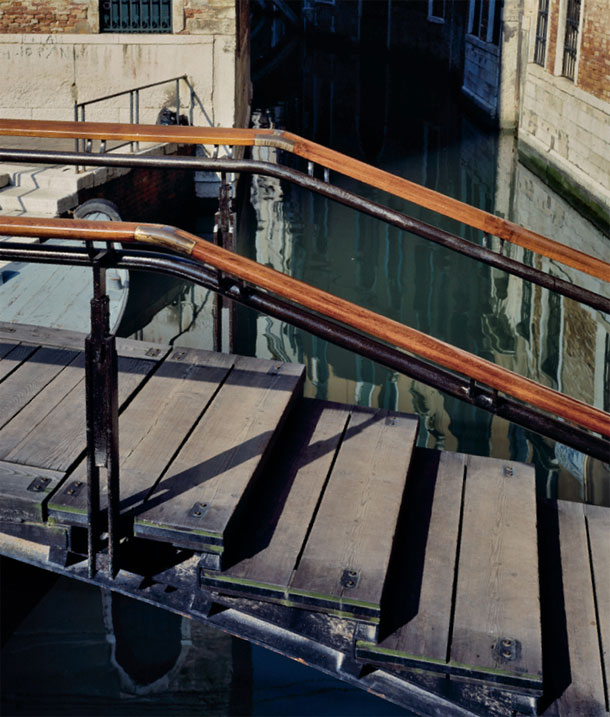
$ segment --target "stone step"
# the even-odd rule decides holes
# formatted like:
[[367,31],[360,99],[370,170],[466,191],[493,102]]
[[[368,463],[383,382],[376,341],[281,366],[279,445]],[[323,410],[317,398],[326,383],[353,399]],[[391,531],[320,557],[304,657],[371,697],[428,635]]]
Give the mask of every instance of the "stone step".
[[4,213],[13,212],[22,212],[35,215],[57,216],[76,206],[78,202],[78,194],[61,190],[53,190],[49,188],[27,188],[16,186],[9,186],[0,190],[0,212]]
[[3,163],[1,167],[2,174],[6,174],[11,185],[25,189],[46,188],[55,188],[72,193],[89,185],[89,179],[85,173],[80,174],[76,172],[74,167],[66,166],[33,165],[23,164],[9,164]]

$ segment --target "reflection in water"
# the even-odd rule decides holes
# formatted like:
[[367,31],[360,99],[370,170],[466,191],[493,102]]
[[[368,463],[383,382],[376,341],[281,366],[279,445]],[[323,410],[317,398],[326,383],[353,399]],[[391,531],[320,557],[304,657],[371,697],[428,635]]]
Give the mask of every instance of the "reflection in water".
[[[238,215],[238,251],[260,262],[391,317],[526,376],[606,410],[610,408],[610,379],[606,368],[610,354],[609,317],[557,295],[291,185],[269,177],[252,178],[249,206]],[[605,237],[517,161],[513,136],[478,126],[462,112],[448,88],[443,74],[434,65],[405,63],[403,58],[376,53],[364,41],[359,51],[326,49],[317,45],[292,45],[292,61],[285,60],[256,85],[254,126],[286,128],[521,224],[610,261],[610,245]],[[303,362],[307,368],[306,395],[418,413],[422,420],[420,443],[431,447],[535,462],[540,494],[610,504],[610,476],[607,466],[420,384],[273,319],[240,310],[236,348],[239,353]],[[335,174],[331,181],[481,244],[482,233]],[[602,282],[508,244],[502,250],[510,256],[598,292],[608,291]],[[202,311],[179,341],[210,347],[209,315]],[[141,337],[160,338],[160,324],[168,325],[163,338],[177,332],[169,309]],[[182,310],[193,316],[205,297],[197,289]],[[256,158],[274,161],[278,150],[256,147]],[[294,89],[294,70],[301,68],[301,83]]]
[[1,669],[2,687],[2,715],[152,715],[251,714],[252,669],[249,645],[212,628],[163,610],[63,577],[57,578],[46,594],[41,587],[40,570],[2,559],[3,621],[19,612],[20,601],[38,601],[3,637]]

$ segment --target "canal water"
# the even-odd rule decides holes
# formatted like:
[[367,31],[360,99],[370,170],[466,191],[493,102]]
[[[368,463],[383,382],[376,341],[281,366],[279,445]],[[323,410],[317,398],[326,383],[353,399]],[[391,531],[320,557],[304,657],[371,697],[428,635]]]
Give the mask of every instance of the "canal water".
[[[225,714],[286,715],[399,715],[405,711],[286,659],[181,618],[77,584],[30,573],[20,582],[18,566],[3,564],[3,578],[12,617],[2,649],[3,712],[7,715],[182,715]],[[270,178],[259,177],[248,183],[236,227],[237,251],[602,408],[610,409],[608,361],[610,324],[605,316],[336,204]],[[610,260],[610,241],[519,163],[513,136],[486,127],[470,115],[441,67],[429,62],[354,47],[282,41],[274,55],[268,48],[253,48],[255,126],[285,128]],[[436,448],[534,462],[540,495],[610,504],[608,467],[321,340],[268,317],[240,310],[237,317],[236,352],[304,363],[307,368],[306,395],[337,401],[390,408],[420,415],[420,444]],[[202,289],[184,285],[170,304],[136,334],[142,339],[210,348],[212,295]],[[331,181],[480,243],[479,233],[338,176]],[[509,246],[511,255],[598,290],[594,281]],[[210,232],[210,217],[200,217],[199,231]],[[275,159],[273,150],[261,150],[260,158]]]

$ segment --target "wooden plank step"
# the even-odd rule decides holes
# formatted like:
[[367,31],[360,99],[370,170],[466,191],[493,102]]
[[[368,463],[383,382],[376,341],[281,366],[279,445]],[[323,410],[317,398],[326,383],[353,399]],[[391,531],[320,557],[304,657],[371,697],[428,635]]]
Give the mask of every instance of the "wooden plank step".
[[172,543],[178,546],[211,552],[221,557],[233,521],[250,488],[260,473],[278,430],[287,414],[291,404],[302,390],[304,366],[238,357],[228,377],[134,521],[134,534]]
[[407,482],[404,506],[391,567],[389,598],[384,604],[379,645],[367,638],[365,630],[360,632],[356,654],[361,659],[419,668],[424,661],[426,666],[445,665],[449,648],[455,564],[457,553],[466,455],[418,448],[414,454]]
[[12,419],[26,406],[68,365],[77,358],[78,352],[70,349],[41,347],[5,379],[0,385],[0,405],[2,405],[2,414],[0,418],[0,428],[4,426]]
[[21,521],[30,520],[42,522],[45,518],[44,511],[44,502],[64,477],[64,472],[30,467],[4,461],[0,461],[0,520],[13,521]]
[[564,501],[541,501],[539,513],[540,531],[540,551],[545,669],[544,714],[563,717],[582,715],[593,717],[606,715],[608,709],[603,664],[604,638],[601,631],[607,630],[607,615],[596,609],[608,604],[608,592],[603,589],[608,586],[608,548],[609,542],[608,517],[610,510],[605,508],[594,509],[590,506]]
[[35,345],[10,342],[3,339],[0,343],[0,381],[2,381],[31,356],[38,347]]
[[59,525],[41,524],[40,522],[22,521],[16,522],[0,520],[0,533],[41,545],[52,547],[64,551],[70,550],[70,528],[67,526]]
[[[68,351],[73,357],[68,367],[47,382],[18,414],[0,430],[0,459],[20,464],[59,471],[67,471],[84,451],[86,444],[85,417],[84,355]],[[118,347],[118,381],[119,405],[125,403],[142,382],[155,367],[156,361],[147,357],[147,348],[128,345],[122,349]],[[40,349],[28,363],[9,378],[2,386],[7,385],[14,376],[18,377],[37,356],[47,349]]]
[[288,600],[288,587],[341,441],[351,413],[350,407],[304,398],[295,409],[278,443],[278,447],[264,472],[264,477],[244,516],[240,530],[241,540],[231,557],[233,563],[222,572],[203,570],[202,579],[206,586],[259,599]]
[[45,346],[63,348],[68,348],[78,350],[83,350],[84,346],[85,333],[66,330],[52,329],[47,327],[37,326],[30,324],[17,324],[0,320],[0,340],[23,342],[40,346]]
[[300,403],[299,415],[288,428],[284,453],[269,467],[269,489],[261,494],[242,530],[242,540],[250,552],[221,573],[202,570],[202,583],[217,590],[321,610],[376,623],[379,618],[382,593],[411,453],[417,433],[417,418],[376,410],[342,406],[309,400]]
[[[191,349],[174,349],[120,417],[120,484],[122,513],[133,512],[139,509],[222,383],[235,363],[235,356]],[[84,458],[65,484],[49,501],[49,515],[54,519],[75,525],[87,525],[87,494],[83,488],[87,479],[87,462]],[[100,504],[102,511],[107,507],[107,486],[102,482]]]
[[537,694],[542,691],[542,667],[536,525],[535,477],[533,467],[509,461],[459,455],[419,453],[409,478],[407,493],[410,499],[403,519],[409,526],[401,538],[404,542],[398,551],[393,568],[402,573],[400,600],[394,601],[379,644],[363,636],[357,641],[356,655],[359,660],[427,670],[463,679],[484,680]]

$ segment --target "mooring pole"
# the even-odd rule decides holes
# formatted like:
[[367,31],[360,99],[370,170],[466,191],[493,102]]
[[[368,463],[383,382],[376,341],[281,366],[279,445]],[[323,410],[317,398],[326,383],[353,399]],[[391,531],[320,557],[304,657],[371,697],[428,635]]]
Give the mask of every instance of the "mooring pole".
[[88,486],[88,548],[89,576],[93,577],[97,571],[96,555],[101,543],[102,532],[100,510],[100,468],[105,468],[107,476],[107,495],[109,572],[113,578],[118,571],[118,556],[120,537],[120,511],[118,453],[118,399],[117,358],[115,338],[110,332],[109,298],[106,292],[106,267],[111,250],[103,250],[93,255],[93,275],[94,293],[91,302],[91,332],[85,341],[86,375],[86,407]]

